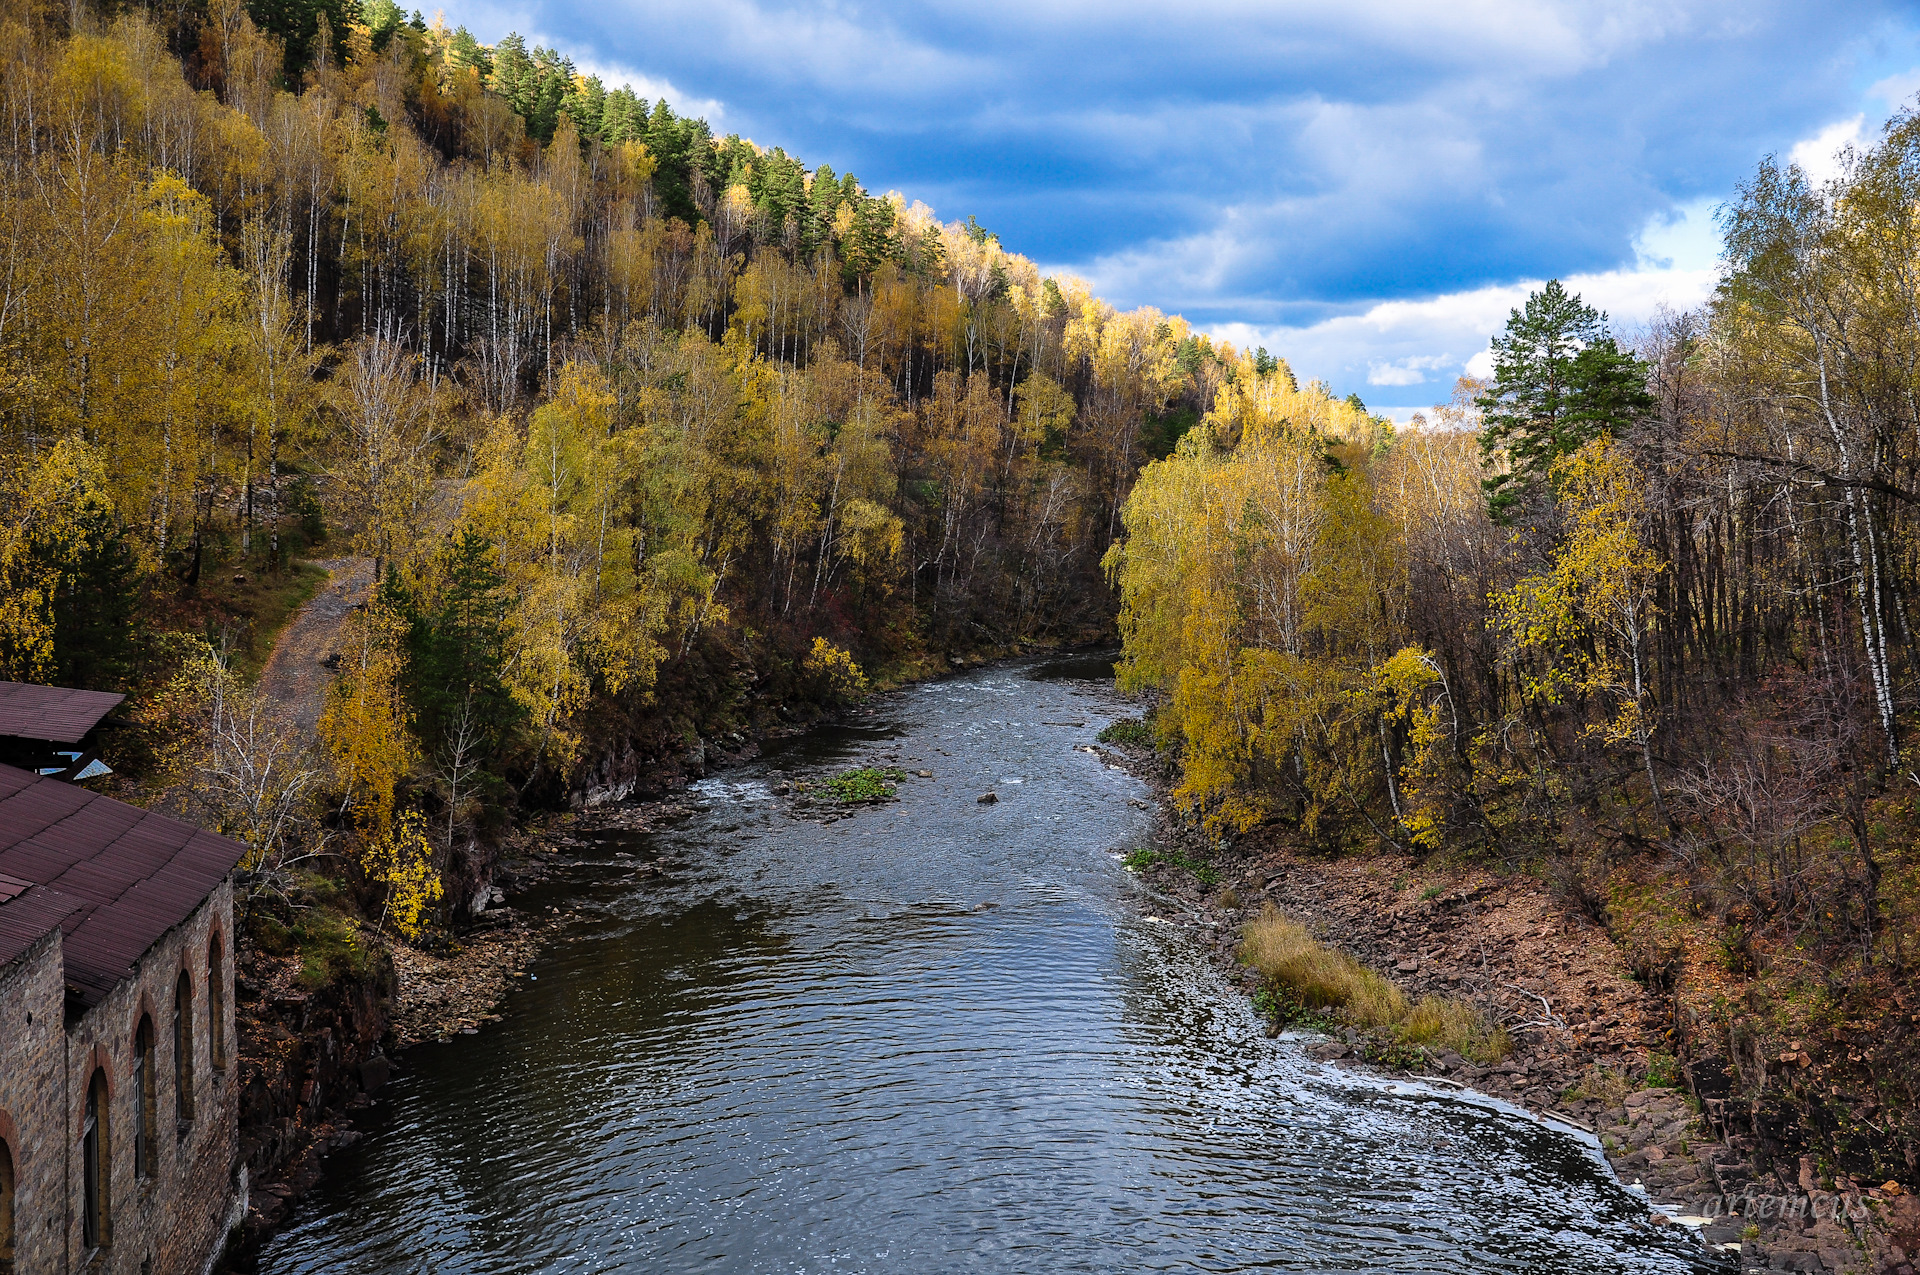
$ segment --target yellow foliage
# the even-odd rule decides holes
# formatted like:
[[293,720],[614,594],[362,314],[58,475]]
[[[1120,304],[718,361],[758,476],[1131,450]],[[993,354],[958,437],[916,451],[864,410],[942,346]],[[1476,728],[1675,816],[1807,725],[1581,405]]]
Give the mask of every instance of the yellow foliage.
[[403,661],[400,646],[405,624],[384,605],[375,599],[343,627],[342,664],[318,723],[319,737],[332,764],[344,807],[349,809],[364,844],[385,843],[392,834],[397,785],[410,774],[419,756],[412,734],[410,716],[398,683]]
[[1432,655],[1418,646],[1404,647],[1379,668],[1379,678],[1388,703],[1387,713],[1407,736],[1406,759],[1398,771],[1398,821],[1414,845],[1423,850],[1439,850],[1448,806],[1455,790],[1452,773],[1455,742],[1450,731],[1454,721],[1440,666]]
[[1643,658],[1660,619],[1653,598],[1664,564],[1641,534],[1647,518],[1645,477],[1625,451],[1605,436],[1554,462],[1550,474],[1569,528],[1546,573],[1528,577],[1492,599],[1498,622],[1518,649],[1539,654],[1546,662],[1525,674],[1528,694],[1553,705],[1573,695],[1605,704],[1602,717],[1586,729],[1610,742],[1647,746],[1652,728]]
[[243,867],[277,871],[284,851],[307,816],[310,797],[322,774],[288,706],[238,677],[225,655],[198,638],[179,637],[177,645],[184,657],[171,684],[138,707],[150,730],[166,723],[159,760],[181,790],[186,808],[196,819],[249,844]]
[[[1296,814],[1311,833],[1329,811],[1363,816],[1379,792],[1402,818],[1397,790],[1400,746],[1390,731],[1396,699],[1377,671],[1405,642],[1406,564],[1399,523],[1378,508],[1363,452],[1329,429],[1371,439],[1375,425],[1316,386],[1296,391],[1283,367],[1260,377],[1248,362],[1233,384],[1222,387],[1215,413],[1183,437],[1174,455],[1145,469],[1122,513],[1129,535],[1105,559],[1122,596],[1123,685],[1164,687],[1171,697],[1163,720],[1181,737],[1183,770],[1176,796],[1202,811],[1214,827],[1246,829],[1275,813],[1282,789],[1296,790]],[[1357,464],[1329,467],[1330,447]]]
[[54,648],[53,604],[56,592],[96,539],[111,530],[115,509],[107,490],[107,477],[94,450],[78,438],[61,438],[40,457],[19,456],[10,470],[0,474],[0,644],[0,676],[17,681],[45,681],[53,674]]
[[864,673],[848,651],[834,645],[822,637],[814,637],[811,649],[802,662],[802,669],[821,683],[832,698],[843,700],[854,699],[866,692],[868,683]]
[[410,941],[417,938],[427,925],[432,908],[443,898],[443,885],[434,864],[434,850],[426,834],[426,821],[417,811],[405,811],[386,836],[366,844],[361,864],[369,879],[388,887],[381,924],[390,918],[401,935]]

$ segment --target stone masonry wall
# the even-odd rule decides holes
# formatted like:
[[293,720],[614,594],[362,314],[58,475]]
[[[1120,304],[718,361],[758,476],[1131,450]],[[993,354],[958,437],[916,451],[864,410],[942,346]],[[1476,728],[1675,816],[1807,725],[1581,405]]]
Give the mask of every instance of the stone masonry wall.
[[[191,916],[150,948],[133,974],[67,1031],[64,1145],[69,1196],[63,1213],[67,1265],[19,1269],[79,1270],[106,1275],[198,1275],[221,1245],[233,1210],[237,1156],[238,1049],[233,1020],[232,890],[225,882]],[[106,1070],[110,1095],[107,1146],[110,1164],[107,1244],[90,1256],[84,1245],[82,1208],[83,1136],[86,1092],[96,1066]],[[133,1081],[136,1032],[143,1015],[151,1016],[154,1032],[157,1163],[152,1177],[137,1177],[134,1154],[140,1099]],[[176,981],[184,968],[192,980],[193,1111],[191,1120],[177,1119],[174,1013]],[[209,943],[216,934],[221,948],[224,1066],[216,1068],[209,1019]]]
[[63,1029],[64,969],[60,933],[56,928],[0,973],[0,1139],[5,1141],[15,1168],[15,1270],[23,1275],[67,1270],[66,1257],[64,1161],[62,1155],[65,1099],[64,1084],[66,1036]]

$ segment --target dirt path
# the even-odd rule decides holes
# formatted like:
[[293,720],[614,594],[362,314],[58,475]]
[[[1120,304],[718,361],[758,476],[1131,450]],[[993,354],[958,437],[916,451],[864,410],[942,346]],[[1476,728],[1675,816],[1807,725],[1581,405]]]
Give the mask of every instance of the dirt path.
[[364,557],[315,560],[312,564],[331,573],[330,581],[303,607],[283,631],[260,677],[259,688],[274,700],[291,707],[295,724],[304,741],[313,739],[332,673],[325,662],[336,653],[338,629],[350,612],[364,600],[372,579],[372,561]]

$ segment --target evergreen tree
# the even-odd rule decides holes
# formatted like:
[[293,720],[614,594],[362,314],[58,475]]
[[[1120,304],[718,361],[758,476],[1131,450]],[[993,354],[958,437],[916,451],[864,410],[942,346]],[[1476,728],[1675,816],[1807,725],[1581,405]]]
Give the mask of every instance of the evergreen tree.
[[248,0],[247,9],[257,28],[281,40],[284,50],[284,66],[288,81],[295,84],[311,63],[316,39],[323,18],[335,41],[339,39],[353,21],[361,17],[359,6],[350,0]]
[[560,108],[571,117],[581,138],[596,137],[612,142],[624,139],[608,137],[606,131],[606,112],[609,96],[601,80],[596,76],[587,76],[568,87]]
[[393,36],[405,23],[405,14],[393,0],[364,0],[361,6],[360,21],[369,30],[371,47],[376,54],[385,52]]
[[444,573],[437,600],[429,606],[392,570],[383,585],[384,598],[406,622],[407,689],[420,737],[432,747],[457,731],[464,715],[483,744],[483,757],[494,761],[526,714],[505,686],[506,638],[510,603],[489,542],[469,529],[445,547],[442,569]]
[[834,219],[842,200],[838,178],[830,166],[823,164],[815,171],[807,196],[807,204],[802,229],[804,249],[810,252],[831,240]]
[[59,684],[94,689],[124,688],[134,671],[134,640],[139,570],[125,531],[105,515],[90,519],[80,553],[70,565],[53,597],[54,656]]
[[689,132],[662,98],[657,101],[646,124],[645,144],[658,165],[652,179],[663,216],[680,218],[691,225],[700,218],[693,201],[689,147]]
[[608,144],[617,144],[632,140],[644,141],[647,127],[647,109],[630,88],[623,87],[607,93],[601,110],[599,136]]
[[1571,454],[1597,436],[1615,434],[1655,407],[1646,387],[1646,369],[1632,352],[1620,350],[1608,329],[1606,317],[1554,279],[1528,299],[1524,310],[1513,310],[1503,334],[1493,339],[1494,379],[1488,391],[1475,400],[1483,415],[1480,441],[1483,463],[1490,466],[1504,453],[1508,470],[1484,479],[1489,511],[1497,522],[1507,522],[1530,487],[1545,477],[1553,461]]
[[462,25],[453,34],[449,41],[449,58],[454,64],[475,69],[484,80],[490,78],[493,70],[493,60],[489,53]]

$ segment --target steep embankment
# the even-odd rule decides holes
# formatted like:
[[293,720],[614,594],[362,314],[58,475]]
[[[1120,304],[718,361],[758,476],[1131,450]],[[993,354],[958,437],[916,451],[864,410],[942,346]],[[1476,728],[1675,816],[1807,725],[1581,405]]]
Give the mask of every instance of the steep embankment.
[[[1321,940],[1387,975],[1412,998],[1453,997],[1486,1009],[1512,1036],[1512,1053],[1492,1066],[1480,1066],[1452,1052],[1387,1050],[1381,1040],[1348,1028],[1308,1047],[1316,1057],[1353,1066],[1404,1067],[1444,1084],[1472,1088],[1597,1135],[1620,1179],[1681,1216],[1704,1219],[1702,1241],[1742,1256],[1749,1268],[1912,1275],[1920,1252],[1920,1200],[1895,1185],[1852,1180],[1804,1157],[1790,1164],[1766,1163],[1742,1129],[1726,1124],[1718,1104],[1699,1100],[1677,1055],[1671,995],[1635,981],[1625,955],[1604,928],[1567,910],[1542,880],[1391,854],[1339,858],[1304,854],[1276,829],[1260,829],[1222,849],[1176,816],[1161,821],[1162,845],[1185,852],[1185,863],[1161,860],[1143,874],[1168,899],[1162,915],[1189,928],[1251,995],[1260,979],[1237,960],[1242,928],[1270,904],[1310,926]],[[1139,771],[1164,780],[1155,761],[1137,749],[1119,749]]]

